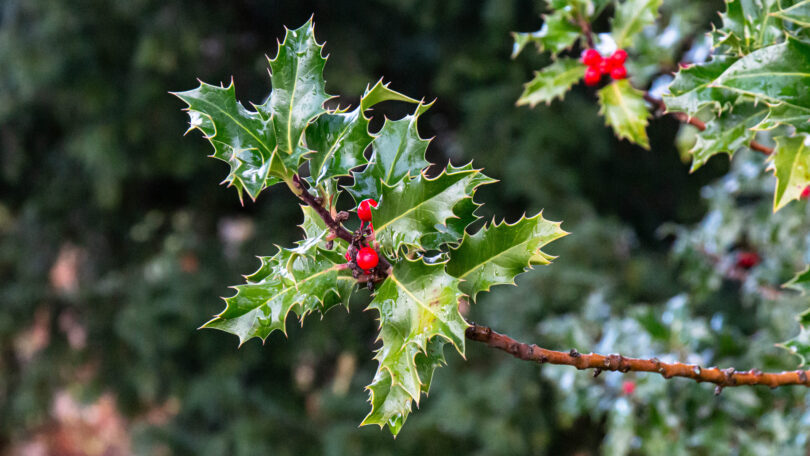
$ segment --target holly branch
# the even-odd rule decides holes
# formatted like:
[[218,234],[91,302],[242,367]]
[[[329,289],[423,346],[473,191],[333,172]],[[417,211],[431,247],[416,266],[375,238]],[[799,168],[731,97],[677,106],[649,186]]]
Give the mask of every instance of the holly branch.
[[720,394],[723,388],[752,385],[764,385],[772,388],[791,385],[810,386],[810,370],[785,371],[777,373],[765,373],[756,368],[745,371],[737,371],[734,367],[723,369],[712,367],[705,368],[698,365],[675,362],[667,363],[655,358],[643,359],[626,357],[619,354],[604,355],[593,353],[585,354],[573,349],[568,352],[556,351],[520,342],[506,335],[497,332],[488,327],[472,323],[465,333],[466,338],[506,352],[519,359],[544,364],[566,365],[575,367],[580,370],[587,369],[594,369],[594,378],[603,371],[632,372],[645,372],[658,373],[666,379],[677,377],[689,378],[699,382],[707,382],[716,384],[715,394]]

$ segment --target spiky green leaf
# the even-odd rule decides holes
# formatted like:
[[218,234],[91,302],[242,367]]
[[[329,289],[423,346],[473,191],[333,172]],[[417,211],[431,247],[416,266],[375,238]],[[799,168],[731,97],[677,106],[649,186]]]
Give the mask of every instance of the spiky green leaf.
[[260,257],[261,265],[257,271],[246,277],[247,283],[234,287],[237,291],[235,295],[226,299],[226,308],[202,327],[227,331],[238,336],[241,345],[254,336],[264,340],[275,330],[280,330],[286,334],[286,319],[291,310],[301,319],[313,311],[323,312],[338,304],[347,304],[354,281],[351,277],[339,270],[337,266],[341,260],[340,255],[320,249],[316,243],[306,239],[293,249],[281,249],[271,257]]
[[380,333],[378,339],[383,343],[375,357],[379,364],[377,374],[369,387],[372,409],[362,424],[388,425],[395,436],[411,409],[413,400],[418,404],[422,393],[427,392],[434,369],[443,362],[442,347],[445,342],[450,342],[463,356],[465,343],[464,332],[468,325],[459,313],[458,304],[463,295],[458,288],[459,280],[445,273],[444,264],[427,264],[420,260],[414,261],[404,260],[399,262],[377,292],[369,308],[379,311]]
[[460,201],[471,198],[476,187],[487,182],[480,180],[480,171],[468,166],[457,168],[448,164],[448,168],[435,178],[429,178],[422,173],[411,179],[406,179],[394,186],[383,185],[379,208],[373,211],[373,221],[376,231],[376,237],[387,251],[398,254],[400,247],[408,247],[423,248],[420,242],[423,236],[437,231],[436,226],[445,224],[448,219],[455,216],[453,210]]
[[[270,176],[271,172],[283,168],[275,158],[277,148],[275,134],[270,122],[257,112],[248,110],[236,99],[233,81],[227,87],[210,85],[203,82],[195,89],[174,94],[188,105],[187,112],[190,119],[190,130],[199,129],[214,148],[213,157],[228,163],[231,168],[225,182],[236,188],[241,198],[243,190],[254,200],[262,189],[278,181]],[[283,173],[275,172],[282,177]]]
[[810,308],[808,310],[799,315],[797,319],[800,325],[800,330],[798,335],[794,338],[781,344],[781,346],[799,357],[801,366],[805,365],[810,357]]
[[567,49],[571,48],[577,39],[581,34],[581,30],[579,26],[575,24],[564,10],[558,10],[550,14],[544,16],[544,23],[541,29],[535,32],[528,33],[518,32],[513,32],[514,43],[512,54],[512,58],[517,57],[520,53],[529,43],[535,43],[539,52],[548,51],[554,56]]
[[460,288],[473,299],[482,291],[488,291],[492,286],[500,284],[513,284],[516,276],[535,265],[548,264],[553,258],[542,252],[541,248],[554,240],[567,235],[558,222],[551,222],[542,217],[542,212],[530,218],[523,217],[512,225],[503,221],[499,224],[492,223],[486,226],[473,235],[465,234],[460,244],[450,252],[450,259],[447,264],[447,273],[462,280]]
[[296,171],[303,156],[307,151],[302,144],[302,137],[306,126],[318,116],[325,112],[324,103],[331,97],[326,92],[323,71],[326,61],[322,54],[323,45],[317,43],[314,33],[314,26],[311,19],[296,30],[287,30],[283,41],[279,46],[275,58],[268,60],[271,72],[272,90],[270,97],[263,105],[257,107],[264,116],[271,119],[278,145],[280,157],[288,168]]
[[796,24],[801,27],[810,27],[810,0],[802,0],[790,6],[783,6],[780,1],[777,4],[777,10],[770,13],[773,16]]
[[761,105],[744,104],[736,106],[733,110],[724,112],[718,117],[706,123],[706,129],[698,133],[696,143],[690,151],[692,158],[691,172],[697,170],[713,156],[721,153],[725,153],[731,156],[739,149],[747,146],[754,137],[756,132],[751,129],[760,123],[765,117],[769,111],[767,106]]
[[[468,227],[480,219],[475,211],[482,205],[474,201],[473,197],[477,188],[483,185],[491,184],[498,181],[491,178],[480,172],[478,172],[473,175],[472,179],[468,180],[466,191],[470,198],[466,198],[458,202],[453,208],[453,212],[454,216],[447,219],[443,225],[441,224],[434,225],[435,232],[430,232],[421,237],[420,244],[426,250],[438,250],[447,244],[457,244],[461,239]],[[471,162],[466,165],[457,169],[463,169],[474,170]]]
[[772,168],[777,179],[776,189],[774,195],[774,211],[779,210],[793,200],[799,199],[803,190],[810,184],[810,135],[800,134],[792,137],[775,137],[776,146],[773,155]]
[[632,87],[627,79],[614,82],[597,91],[600,103],[600,114],[604,116],[607,125],[611,126],[618,138],[624,138],[649,150],[649,142],[646,131],[649,113],[644,101],[642,92]]
[[307,147],[312,150],[308,155],[311,179],[316,186],[328,178],[350,175],[350,170],[367,163],[364,152],[373,139],[368,130],[370,119],[363,113],[378,103],[390,100],[418,103],[418,101],[392,90],[380,80],[373,88],[367,88],[357,108],[349,112],[336,111],[321,115],[305,130]]
[[781,20],[774,15],[778,10],[779,0],[726,0],[726,11],[720,14],[723,26],[712,33],[713,45],[718,50],[729,54],[742,56],[764,47],[781,42],[785,35],[781,25]]
[[542,102],[548,104],[557,97],[562,98],[567,91],[584,76],[586,67],[580,61],[573,59],[567,58],[565,59],[560,59],[540,71],[535,72],[535,77],[529,82],[525,84],[523,92],[517,102],[517,105],[529,105],[533,107]]
[[625,48],[630,46],[635,36],[642,31],[645,26],[653,24],[658,14],[658,10],[663,0],[625,0],[616,7],[616,12],[611,24],[613,38],[619,48]]
[[783,285],[784,288],[792,289],[798,291],[803,295],[810,293],[810,264],[805,269],[796,273],[794,277]]
[[419,118],[431,105],[420,103],[413,114],[398,120],[386,120],[382,128],[372,142],[373,151],[369,163],[362,172],[353,172],[354,185],[345,189],[359,202],[367,198],[378,200],[381,194],[383,183],[392,187],[408,175],[415,176],[429,164],[425,159],[425,153],[430,141],[419,136],[417,123]]
[[669,112],[684,112],[695,117],[705,106],[711,106],[714,111],[719,112],[734,99],[737,95],[728,90],[712,86],[713,82],[736,61],[736,57],[719,56],[706,63],[682,68],[676,73],[675,78],[669,86],[669,93],[664,95],[663,99]]
[[786,42],[757,50],[738,60],[713,81],[712,86],[733,91],[773,105],[779,105],[783,108],[788,107],[796,114],[803,112],[806,117],[797,123],[804,127],[810,114],[810,91],[806,89],[810,84],[810,44],[789,38]]

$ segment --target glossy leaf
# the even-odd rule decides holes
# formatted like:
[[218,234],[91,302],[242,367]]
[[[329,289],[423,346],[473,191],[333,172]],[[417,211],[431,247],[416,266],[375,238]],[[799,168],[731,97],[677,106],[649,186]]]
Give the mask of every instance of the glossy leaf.
[[336,111],[321,115],[305,130],[307,147],[313,151],[307,155],[311,178],[315,185],[319,185],[324,179],[350,175],[350,170],[367,163],[364,152],[373,139],[368,130],[370,119],[363,114],[378,103],[391,100],[418,103],[418,101],[392,90],[381,80],[371,88],[367,88],[357,108],[349,112]]
[[675,78],[669,86],[669,93],[664,95],[663,99],[669,112],[685,112],[691,116],[695,116],[705,107],[710,105],[714,111],[721,111],[738,96],[731,91],[713,86],[713,82],[735,62],[737,61],[737,57],[730,57],[720,56],[707,63],[698,65],[692,65],[686,68],[682,68],[676,73]]
[[577,39],[581,34],[581,29],[571,21],[567,14],[562,10],[558,10],[553,13],[544,16],[544,23],[541,29],[535,32],[528,33],[518,32],[513,32],[514,43],[512,54],[512,58],[517,57],[528,44],[533,43],[535,44],[539,52],[548,51],[554,56],[567,49],[571,48]]
[[[452,209],[454,216],[447,219],[443,225],[441,224],[434,225],[435,231],[425,234],[420,240],[421,247],[427,250],[438,250],[447,244],[456,244],[460,241],[466,230],[469,226],[481,218],[475,212],[482,204],[475,202],[474,198],[470,197],[459,201]],[[497,182],[497,180],[490,178],[481,172],[476,172],[468,182],[465,190],[468,195],[474,195],[476,189],[481,186]],[[463,169],[474,170],[472,162],[458,169]]]
[[797,272],[795,276],[789,281],[784,284],[783,287],[801,292],[802,295],[807,295],[808,292],[810,292],[810,264],[804,270]]
[[658,14],[658,10],[663,0],[626,0],[616,6],[616,12],[611,24],[613,38],[618,48],[627,48],[632,44],[633,38],[647,26],[653,24]]
[[712,85],[755,98],[773,105],[783,105],[810,116],[810,91],[806,90],[810,83],[810,45],[794,39],[789,39],[784,43],[771,46],[755,51],[736,61],[714,81]]
[[777,4],[778,9],[770,14],[783,20],[792,22],[802,27],[810,27],[810,0],[801,0],[794,4],[783,8],[781,4]]
[[373,219],[377,238],[386,250],[397,255],[401,246],[421,248],[420,240],[425,234],[437,231],[435,225],[444,225],[447,219],[454,217],[453,208],[464,199],[472,198],[475,186],[483,184],[479,177],[480,171],[468,166],[457,168],[449,164],[447,169],[438,176],[432,179],[423,174],[411,179],[407,179],[394,186],[383,185],[379,208],[374,211]]
[[504,284],[513,284],[516,276],[535,265],[547,264],[554,258],[542,252],[541,248],[554,240],[568,234],[560,228],[560,223],[547,221],[540,213],[530,218],[524,217],[511,225],[503,221],[499,224],[491,224],[483,228],[473,235],[466,234],[457,248],[451,250],[447,268],[449,274],[462,280],[460,289],[474,299],[480,291],[488,291],[493,285]]
[[724,26],[713,32],[713,45],[721,51],[729,54],[742,56],[764,47],[781,42],[784,38],[785,34],[779,23],[779,19],[773,16],[778,10],[778,0],[726,0],[726,12],[720,14]]
[[275,58],[268,60],[271,71],[272,91],[268,100],[262,105],[257,107],[266,117],[271,119],[278,144],[280,157],[288,168],[296,171],[302,157],[307,151],[302,145],[302,138],[305,127],[318,116],[325,112],[324,103],[331,97],[326,93],[323,71],[326,60],[322,55],[323,45],[317,43],[314,34],[314,27],[311,20],[298,29],[286,31],[284,41],[280,44]]
[[774,197],[774,211],[779,210],[793,200],[799,199],[803,190],[810,184],[810,136],[802,134],[791,137],[775,137],[776,145],[774,151],[772,165],[777,181]]
[[362,172],[353,172],[354,185],[345,189],[359,202],[370,197],[378,201],[381,194],[383,184],[393,186],[407,176],[415,176],[429,164],[425,159],[425,153],[430,140],[424,139],[419,136],[417,124],[419,117],[432,105],[420,103],[413,114],[398,120],[386,120],[382,128],[373,141],[372,145],[373,151],[367,167]]
[[607,124],[612,127],[617,137],[627,139],[649,150],[649,142],[646,132],[647,120],[649,113],[644,101],[642,92],[632,87],[628,80],[620,80],[612,83],[599,90],[598,95],[601,107],[600,114],[604,116]]
[[302,254],[294,249],[281,249],[274,256],[260,258],[262,264],[259,270],[247,277],[247,283],[234,287],[238,293],[226,299],[226,309],[207,323],[202,328],[214,328],[238,335],[241,345],[254,336],[264,340],[273,330],[280,330],[286,334],[285,320],[291,310],[301,319],[313,311],[323,311],[348,299],[346,293],[350,288],[340,282],[354,283],[350,276],[340,276],[334,258],[315,248],[306,254]]
[[733,110],[727,111],[711,121],[706,123],[706,130],[698,132],[695,146],[689,151],[692,156],[692,164],[691,171],[695,171],[703,165],[713,156],[721,153],[725,153],[731,156],[739,149],[747,146],[755,135],[755,131],[750,130],[763,120],[768,112],[767,106],[761,105],[744,104],[735,107]]
[[801,366],[804,366],[810,359],[810,309],[799,315],[798,319],[800,326],[800,333],[794,338],[781,344],[781,346],[799,357]]
[[379,311],[380,333],[378,339],[383,343],[375,357],[379,364],[377,374],[369,387],[372,409],[362,424],[388,425],[395,436],[411,409],[411,401],[419,402],[422,392],[427,392],[434,368],[443,362],[442,346],[431,341],[437,340],[449,342],[463,355],[465,344],[464,332],[468,325],[459,313],[458,304],[463,295],[458,288],[459,281],[446,273],[442,263],[429,265],[420,260],[415,261],[403,260],[394,267],[393,271],[378,290],[369,308]]
[[557,97],[562,98],[567,91],[584,76],[586,66],[577,60],[565,58],[567,59],[560,59],[536,73],[534,79],[525,84],[523,93],[517,101],[517,105],[529,105],[533,107],[542,102],[548,104]]
[[220,87],[202,83],[195,89],[174,94],[188,105],[187,112],[190,119],[190,130],[199,129],[214,148],[213,157],[228,163],[231,168],[225,182],[236,188],[241,198],[244,190],[253,200],[267,186],[278,181],[269,177],[277,149],[274,131],[270,122],[257,112],[248,110],[236,99],[233,81],[226,87]]

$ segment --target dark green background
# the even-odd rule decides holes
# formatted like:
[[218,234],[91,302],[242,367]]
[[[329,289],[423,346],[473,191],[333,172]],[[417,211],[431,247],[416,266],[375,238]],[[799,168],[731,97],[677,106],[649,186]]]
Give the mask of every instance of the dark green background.
[[[539,211],[573,233],[547,248],[560,259],[518,279],[519,288],[498,287],[475,304],[469,317],[524,340],[557,348],[683,357],[695,350],[707,362],[793,369],[796,360],[771,345],[796,333],[791,315],[803,305],[793,300],[763,315],[764,303],[732,282],[718,280],[709,263],[696,256],[685,231],[680,250],[670,254],[673,238],[659,229],[668,222],[687,226],[699,222],[713,202],[700,197],[700,188],[728,171],[728,161],[720,157],[692,176],[674,146],[678,123],[670,117],[651,121],[651,152],[616,140],[598,115],[595,94],[578,85],[565,101],[531,110],[513,106],[523,83],[548,60],[530,49],[512,61],[510,30],[538,30],[543,6],[531,1],[242,1],[234,2],[5,0],[0,9],[0,455],[67,428],[52,406],[57,393],[66,391],[83,405],[111,396],[130,439],[124,446],[136,454],[482,454],[709,453],[759,454],[756,448],[802,454],[803,396],[799,390],[727,392],[716,400],[709,386],[639,375],[637,392],[625,397],[620,374],[604,373],[598,380],[569,368],[532,366],[481,346],[469,345],[466,362],[448,351],[449,367],[438,369],[430,395],[394,441],[386,431],[358,426],[368,409],[364,387],[372,378],[375,318],[359,300],[348,314],[338,309],[301,327],[289,321],[289,338],[274,333],[263,346],[254,339],[238,350],[235,336],[195,329],[224,306],[219,297],[259,265],[255,259],[297,239],[298,210],[285,188],[275,188],[241,207],[235,191],[219,186],[227,166],[205,157],[211,148],[196,132],[183,138],[187,125],[182,103],[167,92],[194,88],[197,77],[211,84],[235,78],[239,100],[261,102],[269,90],[264,54],[273,55],[284,26],[297,27],[314,13],[317,36],[328,43],[327,89],[354,103],[367,85],[384,76],[394,89],[418,98],[439,99],[420,124],[422,136],[434,138],[428,153],[433,162],[474,163],[502,182],[480,191],[484,216],[512,219]],[[59,289],[49,278],[61,252],[77,252],[77,289]],[[707,30],[719,4],[679,1],[676,7],[701,10],[696,24]],[[86,333],[85,344],[69,344],[67,320]],[[225,233],[231,227],[248,227],[244,242],[229,241]],[[48,339],[29,355],[25,354],[37,327]],[[338,359],[356,361],[356,370],[338,374]],[[786,269],[774,266],[770,281],[784,281]],[[402,115],[403,106],[383,106],[384,115]],[[739,214],[735,199],[725,213]],[[756,197],[756,204],[768,206],[767,197]]]

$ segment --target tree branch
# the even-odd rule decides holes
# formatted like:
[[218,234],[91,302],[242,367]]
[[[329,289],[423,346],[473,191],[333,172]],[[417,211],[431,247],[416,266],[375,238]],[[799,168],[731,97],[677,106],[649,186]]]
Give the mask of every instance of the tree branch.
[[[660,99],[654,97],[645,91],[643,95],[644,99],[651,104],[652,104],[655,110],[663,114],[671,114],[682,123],[686,123],[696,127],[698,130],[703,131],[706,129],[706,124],[701,120],[681,112],[667,112],[665,103]],[[769,156],[773,153],[773,149],[753,140],[748,144],[751,149]]]
[[592,31],[591,26],[587,19],[580,15],[578,15],[577,18],[578,24],[582,32],[586,38],[587,42],[589,48],[595,48],[595,44],[592,35]]
[[624,373],[632,371],[658,373],[667,379],[674,377],[690,378],[698,382],[708,382],[716,384],[715,394],[720,394],[723,388],[747,385],[764,385],[772,388],[789,385],[799,385],[810,386],[810,370],[785,371],[780,373],[764,373],[757,369],[737,372],[734,368],[720,369],[716,367],[703,368],[697,365],[679,363],[665,363],[655,358],[647,359],[630,358],[617,354],[604,355],[596,354],[580,354],[575,348],[568,352],[554,351],[519,342],[508,336],[495,332],[491,328],[473,323],[466,331],[467,338],[507,352],[520,359],[533,362],[573,366],[579,369],[594,369],[594,377],[603,371],[618,371]]
[[331,214],[315,196],[311,194],[304,186],[299,176],[295,174],[292,179],[299,192],[294,192],[301,200],[314,209],[323,220],[332,232],[338,237],[345,240],[351,244],[353,237],[352,233],[342,226],[342,224],[333,218]]
[[[352,233],[342,226],[342,222],[349,215],[344,212],[338,213],[338,217],[333,217],[330,211],[324,207],[322,198],[312,195],[304,185],[300,177],[296,174],[292,178],[290,189],[305,203],[314,209],[326,224],[334,236],[343,239],[349,243],[349,253],[353,259],[358,249],[367,243],[366,236],[374,236],[368,231],[360,230],[356,233]],[[378,266],[372,269],[369,275],[356,266],[351,266],[355,273],[354,277],[360,282],[377,282],[385,279],[392,269],[392,264],[380,253],[378,257],[379,261]],[[375,250],[379,251],[376,245]],[[340,216],[345,213],[345,217]]]

